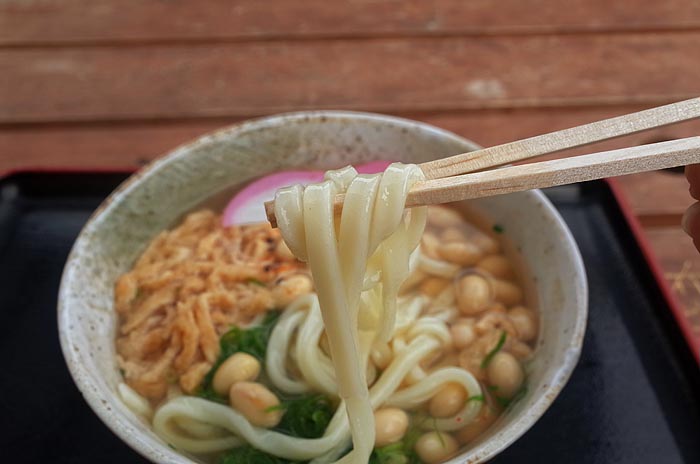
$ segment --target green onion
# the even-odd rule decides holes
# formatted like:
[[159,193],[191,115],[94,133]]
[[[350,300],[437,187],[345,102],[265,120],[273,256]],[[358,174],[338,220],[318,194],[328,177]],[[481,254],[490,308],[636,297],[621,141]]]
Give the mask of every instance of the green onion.
[[498,224],[494,224],[492,228],[495,233],[500,234],[504,233],[504,228],[502,225]]
[[442,447],[445,448],[446,446],[445,440],[444,439],[440,431],[438,430],[437,425],[437,419],[435,418],[433,418],[433,427],[438,436],[438,438]]
[[481,395],[474,395],[467,398],[466,402],[468,403],[472,401],[480,402],[484,402],[485,400],[485,398],[483,394],[479,394]]
[[287,408],[287,406],[283,403],[279,403],[281,404],[271,406],[265,409],[264,412],[268,413],[280,410],[286,410]]
[[415,452],[409,444],[404,441],[401,441],[382,447],[374,449],[369,460],[369,464],[422,464],[422,463]]
[[245,282],[252,284],[263,287],[266,287],[266,284],[260,280],[255,278],[250,278]]
[[489,365],[495,355],[501,350],[505,343],[507,334],[503,331],[495,347],[486,355],[481,364],[481,368],[484,369]]
[[506,409],[524,397],[527,392],[527,386],[523,385],[515,394],[511,399],[495,396],[496,401],[500,404],[503,409]]
[[270,455],[248,445],[245,445],[229,450],[222,454],[218,462],[220,464],[292,464],[295,462],[289,460]]

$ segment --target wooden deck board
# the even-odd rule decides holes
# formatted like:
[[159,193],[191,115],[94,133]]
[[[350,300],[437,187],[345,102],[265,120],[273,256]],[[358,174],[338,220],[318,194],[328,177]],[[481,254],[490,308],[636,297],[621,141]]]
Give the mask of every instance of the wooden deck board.
[[362,0],[335,2],[324,0],[307,0],[300,2],[285,0],[184,0],[170,1],[140,0],[65,0],[55,2],[45,1],[12,1],[0,3],[0,45],[39,45],[113,43],[147,41],[230,40],[270,38],[343,37],[445,35],[563,33],[613,31],[676,30],[700,27],[700,4],[692,0],[671,0],[652,2],[641,0],[570,0],[564,5],[550,0],[501,0],[496,4],[491,0],[438,0],[434,1]]
[[[71,166],[135,166],[160,155],[180,144],[197,136],[236,123],[242,119],[233,117],[179,121],[130,122],[110,123],[25,125],[0,127],[0,145],[5,169],[41,165],[50,160],[54,165]],[[542,108],[456,112],[412,113],[400,113],[396,115],[430,123],[469,138],[485,147],[539,134],[545,131],[555,130],[639,110],[645,106],[629,105],[625,106],[570,108]],[[700,133],[700,121],[692,121],[590,146],[562,154],[592,152],[666,139],[685,137]]]
[[537,37],[505,37],[345,40],[294,42],[261,42],[236,44],[0,50],[0,123],[12,123],[212,117],[241,117],[303,109],[337,108],[390,112],[463,110],[468,109],[557,106],[561,107],[640,103],[653,104],[700,95],[700,67],[694,58],[700,48],[700,32],[690,33]]

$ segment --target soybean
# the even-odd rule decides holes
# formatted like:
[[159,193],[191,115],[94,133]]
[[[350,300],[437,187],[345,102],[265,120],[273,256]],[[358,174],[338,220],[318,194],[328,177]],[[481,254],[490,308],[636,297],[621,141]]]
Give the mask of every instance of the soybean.
[[400,441],[404,436],[408,428],[409,422],[408,415],[402,409],[394,408],[382,408],[374,412],[375,424],[375,447],[382,447]]
[[238,352],[226,359],[218,368],[213,378],[212,385],[215,392],[222,396],[227,394],[233,384],[243,381],[251,381],[256,379],[260,372],[261,368],[260,362],[254,357],[246,353]]
[[521,303],[523,299],[523,293],[519,286],[509,281],[497,279],[492,279],[492,286],[495,300],[508,307]]
[[445,260],[462,266],[472,266],[478,262],[483,255],[480,249],[472,243],[461,241],[463,242],[455,241],[457,242],[445,243],[438,247],[437,251],[440,257]]
[[490,385],[497,387],[496,391],[498,396],[508,399],[512,398],[521,387],[524,380],[524,372],[519,362],[512,354],[502,351],[497,353],[491,360],[487,367],[487,375]]
[[456,285],[456,295],[458,307],[463,314],[468,315],[472,315],[477,314],[487,309],[493,298],[493,291],[490,283],[486,278],[478,274],[468,274],[461,278]]
[[240,412],[253,425],[265,428],[270,428],[278,425],[281,420],[283,414],[282,410],[278,409],[280,402],[276,395],[263,385],[255,382],[238,382],[231,387],[229,395],[230,403],[232,407]]
[[537,316],[533,311],[521,306],[517,306],[508,311],[508,316],[515,327],[518,334],[518,338],[523,341],[531,341],[537,336],[538,326]]
[[430,401],[429,406],[429,412],[432,417],[441,418],[449,417],[453,416],[463,408],[466,402],[467,397],[467,393],[463,386],[457,383],[448,383],[436,393]]
[[478,262],[477,267],[485,271],[494,277],[502,279],[511,279],[515,277],[515,272],[509,260],[504,255],[496,254],[494,255],[490,255],[485,257]]
[[428,464],[438,464],[457,452],[459,446],[455,438],[444,432],[434,431],[426,433],[419,438],[415,446],[415,450],[422,461]]

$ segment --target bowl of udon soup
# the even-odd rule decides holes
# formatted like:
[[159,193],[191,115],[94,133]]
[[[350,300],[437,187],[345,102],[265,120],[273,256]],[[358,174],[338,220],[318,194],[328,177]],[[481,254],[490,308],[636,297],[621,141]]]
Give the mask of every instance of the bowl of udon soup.
[[[404,192],[422,175],[412,164],[480,148],[476,144],[449,132],[415,121],[366,113],[323,111],[286,114],[254,120],[217,131],[173,150],[129,178],[97,210],[82,230],[68,259],[61,284],[58,313],[61,347],[74,380],[92,409],[113,432],[143,456],[160,463],[372,463],[376,464],[481,462],[493,457],[525,433],[553,402],[578,362],[587,316],[586,277],[577,246],[561,217],[541,192],[533,191],[403,211]],[[315,186],[287,188],[275,202],[279,230],[262,221],[237,223],[228,214],[231,203],[271,173],[325,171],[379,161],[397,161],[384,174],[360,175],[352,168],[331,171]],[[335,216],[326,201],[339,192],[347,195],[341,216]]]

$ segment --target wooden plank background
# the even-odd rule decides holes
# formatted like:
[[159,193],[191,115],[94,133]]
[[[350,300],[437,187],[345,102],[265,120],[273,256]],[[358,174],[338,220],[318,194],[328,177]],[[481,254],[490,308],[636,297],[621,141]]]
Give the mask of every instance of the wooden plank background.
[[[696,0],[568,0],[499,0],[362,0],[331,2],[324,0],[119,0],[0,0],[0,171],[33,167],[136,167],[198,135],[245,119],[283,111],[329,108],[375,111],[421,120],[451,130],[487,146],[700,95],[700,2]],[[678,227],[682,212],[691,203],[683,176],[666,171],[621,178],[630,203],[645,227],[670,281],[684,302],[700,338],[700,285],[695,283],[700,257]],[[700,120],[592,146],[592,151],[700,134]]]
[[291,37],[355,37],[439,35],[571,33],[611,31],[682,30],[700,28],[700,4],[692,0],[669,0],[653,2],[642,0],[571,0],[564,2],[548,0],[468,0],[407,1],[403,0],[366,0],[344,1],[310,0],[297,1],[289,0],[189,0],[171,1],[137,0],[66,0],[58,2],[48,0],[10,1],[0,3],[0,44],[13,45],[37,44],[51,46],[75,43],[82,45],[105,42],[184,41],[204,40],[279,39],[287,40]]
[[694,57],[700,49],[700,34],[684,32],[656,34],[605,34],[597,35],[421,38],[244,42],[232,44],[161,45],[44,49],[7,49],[0,51],[0,123],[11,123],[247,116],[300,109],[329,108],[360,109],[383,112],[410,111],[448,111],[485,108],[558,107],[643,103],[648,105],[695,96],[700,80],[700,67]]

